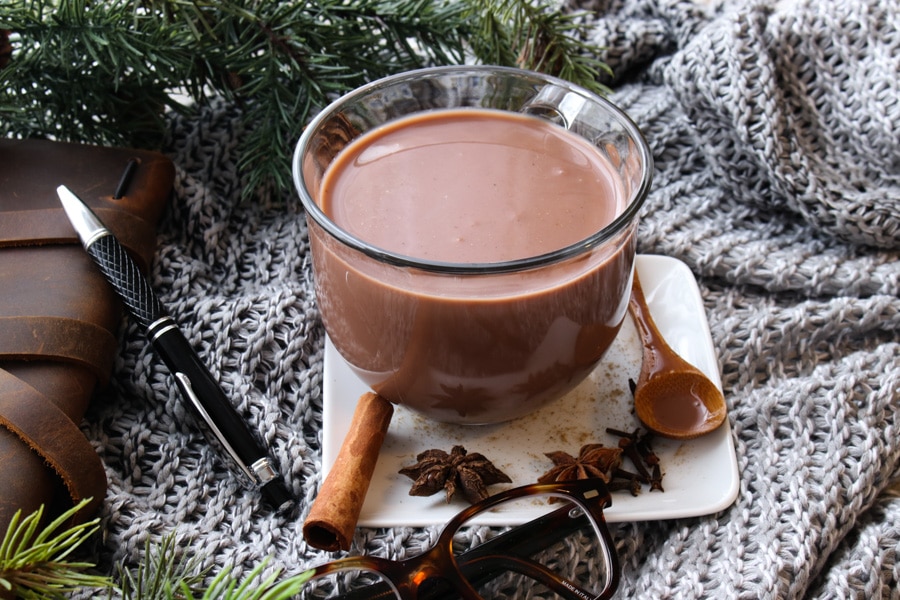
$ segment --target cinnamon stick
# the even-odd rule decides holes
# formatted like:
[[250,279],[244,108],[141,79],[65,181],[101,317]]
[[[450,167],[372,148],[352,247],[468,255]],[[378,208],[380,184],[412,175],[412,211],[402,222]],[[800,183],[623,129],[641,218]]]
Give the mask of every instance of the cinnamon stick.
[[303,526],[303,536],[310,546],[329,551],[348,550],[371,479],[393,412],[393,404],[375,393],[369,392],[360,397],[353,416],[349,432],[344,440],[331,470],[325,480]]

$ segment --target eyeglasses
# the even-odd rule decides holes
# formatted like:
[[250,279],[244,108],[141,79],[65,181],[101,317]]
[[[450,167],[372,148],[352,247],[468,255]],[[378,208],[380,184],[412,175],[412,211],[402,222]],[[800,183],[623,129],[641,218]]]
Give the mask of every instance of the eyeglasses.
[[[348,600],[499,600],[506,599],[603,600],[611,597],[619,583],[620,571],[612,540],[602,510],[611,504],[610,494],[602,479],[588,479],[561,483],[528,485],[502,492],[466,508],[447,523],[434,546],[419,556],[397,561],[367,556],[345,558],[316,567],[305,574],[309,578],[300,597],[305,600],[330,598]],[[536,507],[541,515],[521,525],[498,532],[478,520],[487,513],[515,513],[524,510],[533,515]]]

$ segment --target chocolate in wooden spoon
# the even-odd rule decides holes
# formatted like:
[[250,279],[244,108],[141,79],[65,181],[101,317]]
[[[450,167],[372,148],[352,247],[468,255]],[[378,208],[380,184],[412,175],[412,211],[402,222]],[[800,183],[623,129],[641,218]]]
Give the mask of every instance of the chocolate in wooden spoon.
[[676,353],[667,343],[656,326],[651,316],[636,271],[629,303],[629,308],[641,338],[643,353],[641,372],[634,392],[634,399],[637,416],[647,428],[665,437],[677,439],[691,439],[713,431],[721,425],[726,415],[726,406],[722,392],[707,376]]

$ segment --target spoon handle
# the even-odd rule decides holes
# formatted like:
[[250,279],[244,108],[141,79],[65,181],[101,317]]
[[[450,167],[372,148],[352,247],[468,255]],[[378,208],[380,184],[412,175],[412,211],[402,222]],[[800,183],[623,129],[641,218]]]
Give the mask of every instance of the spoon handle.
[[635,268],[632,288],[629,300],[629,306],[641,339],[645,354],[649,352],[656,356],[654,349],[671,354],[671,349],[658,329],[652,317],[641,286],[637,270]]

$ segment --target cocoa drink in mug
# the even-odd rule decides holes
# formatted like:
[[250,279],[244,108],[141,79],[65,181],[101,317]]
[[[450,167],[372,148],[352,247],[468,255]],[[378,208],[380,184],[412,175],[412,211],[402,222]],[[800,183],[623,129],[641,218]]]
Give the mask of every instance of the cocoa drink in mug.
[[382,79],[344,96],[320,113],[303,133],[294,155],[294,178],[307,214],[316,293],[325,329],[341,356],[364,382],[385,398],[439,421],[477,424],[501,422],[529,413],[571,390],[595,367],[613,341],[626,314],[633,269],[639,209],[649,188],[653,162],[640,131],[620,109],[584,89],[551,77],[517,69],[467,66],[425,69]]

